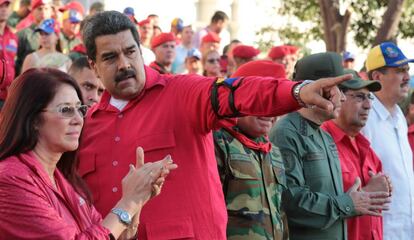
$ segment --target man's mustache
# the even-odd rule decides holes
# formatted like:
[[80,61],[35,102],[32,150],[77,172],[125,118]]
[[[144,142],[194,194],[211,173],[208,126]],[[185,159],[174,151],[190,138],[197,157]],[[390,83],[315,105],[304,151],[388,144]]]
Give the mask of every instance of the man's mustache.
[[115,77],[115,81],[118,82],[119,82],[128,78],[132,78],[136,76],[136,71],[134,69],[130,68],[129,69],[123,70],[117,73]]

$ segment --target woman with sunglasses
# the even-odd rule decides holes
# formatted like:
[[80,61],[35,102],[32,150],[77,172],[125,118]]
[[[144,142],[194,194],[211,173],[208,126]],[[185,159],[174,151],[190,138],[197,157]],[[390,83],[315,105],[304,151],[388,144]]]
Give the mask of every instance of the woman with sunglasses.
[[209,51],[205,53],[206,54],[202,57],[202,61],[203,69],[204,69],[203,74],[204,76],[213,77],[220,77],[222,76],[221,72],[220,63],[220,55],[218,51],[214,50],[209,50]]
[[67,72],[72,62],[69,57],[64,54],[60,52],[59,41],[59,30],[56,25],[54,19],[45,19],[35,31],[35,32],[39,32],[40,36],[39,40],[40,42],[40,48],[31,54],[27,55],[23,63],[21,72],[23,72],[30,68],[49,67],[57,68],[62,71]]
[[161,186],[169,171],[177,167],[168,156],[159,162],[143,164],[143,153],[141,148],[137,149],[136,166],[130,164],[129,169],[124,169],[126,175],[122,181],[122,197],[107,216],[103,219],[93,206],[89,192],[85,184],[76,172],[77,161],[76,153],[87,107],[82,103],[81,92],[75,81],[67,74],[55,69],[47,68],[39,68],[26,71],[12,83],[9,94],[0,117],[0,239],[118,239],[128,239],[135,236],[141,207],[152,197],[160,193]]

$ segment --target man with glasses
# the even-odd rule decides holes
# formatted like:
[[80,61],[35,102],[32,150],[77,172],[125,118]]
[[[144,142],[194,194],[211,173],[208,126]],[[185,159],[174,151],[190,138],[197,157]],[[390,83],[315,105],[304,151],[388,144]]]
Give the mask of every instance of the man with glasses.
[[371,49],[366,60],[366,68],[368,72],[369,79],[375,80],[380,82],[382,86],[381,90],[376,92],[372,104],[373,111],[370,112],[366,126],[362,130],[363,134],[371,141],[372,147],[378,155],[382,162],[383,168],[385,173],[389,174],[394,186],[398,186],[393,191],[392,200],[389,211],[383,213],[384,239],[389,239],[410,240],[414,239],[414,180],[412,151],[409,144],[407,134],[407,125],[405,117],[397,103],[407,96],[409,91],[409,68],[408,63],[414,61],[413,59],[407,59],[402,52],[394,43],[388,42],[384,42]]
[[[361,181],[357,178],[352,180],[356,182],[345,192],[343,187],[340,163],[337,149],[334,141],[331,136],[320,128],[321,124],[338,116],[341,109],[341,103],[345,100],[344,96],[334,102],[335,108],[330,111],[323,110],[314,106],[300,109],[296,112],[290,113],[278,121],[270,136],[271,140],[281,151],[285,167],[287,183],[287,188],[282,195],[282,205],[287,214],[290,239],[300,240],[315,239],[347,239],[346,223],[344,219],[360,215],[367,215],[380,216],[379,210],[387,209],[386,205],[389,201],[389,193],[382,191],[366,192],[359,189]],[[316,80],[321,77],[332,77],[344,74],[341,55],[331,52],[325,52],[307,56],[298,61],[295,67],[294,81],[305,79]]]
[[[354,184],[356,178],[360,179],[363,191],[370,192],[379,191],[391,193],[391,185],[388,176],[382,173],[382,165],[380,160],[370,146],[369,142],[359,131],[365,126],[372,104],[373,96],[371,92],[375,92],[381,90],[381,84],[377,81],[363,81],[354,70],[345,70],[345,73],[353,73],[353,79],[342,83],[340,88],[347,98],[342,104],[338,117],[323,124],[322,128],[332,136],[338,150],[341,168],[344,191],[348,191],[350,187]],[[366,239],[382,239],[382,218],[375,216],[360,216],[347,219],[348,240]]]

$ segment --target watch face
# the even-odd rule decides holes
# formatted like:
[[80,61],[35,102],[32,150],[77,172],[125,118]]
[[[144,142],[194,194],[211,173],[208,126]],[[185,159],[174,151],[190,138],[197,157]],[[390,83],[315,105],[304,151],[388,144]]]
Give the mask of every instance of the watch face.
[[129,214],[125,212],[123,212],[123,214],[122,212],[120,216],[122,220],[122,221],[127,222],[129,222],[130,221]]

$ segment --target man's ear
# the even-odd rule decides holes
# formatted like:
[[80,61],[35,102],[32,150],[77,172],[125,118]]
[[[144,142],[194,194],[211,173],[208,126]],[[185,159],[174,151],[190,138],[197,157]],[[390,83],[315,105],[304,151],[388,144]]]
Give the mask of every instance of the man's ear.
[[94,61],[88,57],[88,61],[90,66],[93,70],[97,78],[100,78],[98,72],[95,61]]

